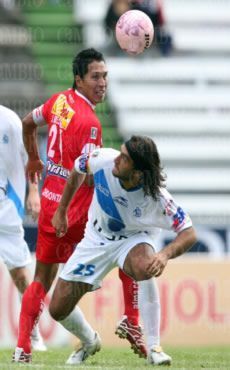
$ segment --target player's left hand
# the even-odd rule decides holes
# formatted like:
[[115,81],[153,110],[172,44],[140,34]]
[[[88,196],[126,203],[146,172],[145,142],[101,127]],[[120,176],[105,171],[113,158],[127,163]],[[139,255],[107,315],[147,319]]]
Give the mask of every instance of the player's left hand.
[[152,276],[157,277],[161,275],[166,265],[167,265],[168,259],[164,253],[160,252],[155,254],[154,255],[147,269],[148,274]]

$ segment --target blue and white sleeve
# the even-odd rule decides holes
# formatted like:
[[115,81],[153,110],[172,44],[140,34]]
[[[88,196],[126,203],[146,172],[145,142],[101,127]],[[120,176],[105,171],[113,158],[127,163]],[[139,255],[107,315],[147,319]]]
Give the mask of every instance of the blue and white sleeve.
[[166,189],[161,189],[160,206],[160,211],[161,217],[159,214],[159,218],[161,221],[161,228],[171,230],[177,233],[181,232],[181,231],[191,227],[192,223],[191,219],[189,215],[186,211],[184,211],[182,207],[177,204],[171,195]]
[[85,154],[83,154],[76,159],[75,162],[74,167],[77,172],[83,174],[92,174],[96,171],[99,164],[99,161],[95,159],[99,156],[100,152],[100,149],[95,149],[93,152]]

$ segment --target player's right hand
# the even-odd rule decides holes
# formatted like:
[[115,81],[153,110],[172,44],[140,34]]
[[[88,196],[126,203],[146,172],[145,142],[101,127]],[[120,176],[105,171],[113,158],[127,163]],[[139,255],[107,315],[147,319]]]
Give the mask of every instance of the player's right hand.
[[56,233],[56,236],[59,238],[63,237],[66,233],[68,228],[68,221],[67,214],[62,212],[58,209],[57,209],[51,221]]
[[29,179],[31,182],[32,183],[37,183],[42,177],[42,173],[44,166],[43,162],[39,159],[33,160],[29,159],[26,168],[26,174]]

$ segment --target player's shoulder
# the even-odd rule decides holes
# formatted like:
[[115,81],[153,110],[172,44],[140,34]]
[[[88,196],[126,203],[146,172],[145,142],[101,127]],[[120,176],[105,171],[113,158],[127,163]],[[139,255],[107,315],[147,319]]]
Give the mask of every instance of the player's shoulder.
[[170,204],[174,202],[174,200],[172,196],[168,190],[167,191],[166,187],[160,187],[159,192],[157,199],[157,202],[159,205],[161,209],[163,207],[164,209]]
[[61,100],[62,99],[66,100],[69,96],[71,93],[71,89],[66,89],[68,90],[59,91],[51,95],[48,99],[48,101],[55,101],[59,99]]
[[168,200],[172,199],[172,195],[170,193],[167,189],[166,187],[160,187],[159,194],[159,196],[161,199]]
[[103,160],[101,159],[107,160],[109,161],[114,159],[115,158],[119,155],[119,151],[116,150],[112,148],[98,148],[93,151],[92,152],[90,156],[96,160]]
[[116,150],[111,148],[97,148],[99,149],[95,149],[90,155],[89,164],[89,166],[93,173],[94,172],[97,170],[102,169],[102,168],[105,169],[113,164],[115,158],[119,155],[119,151]]

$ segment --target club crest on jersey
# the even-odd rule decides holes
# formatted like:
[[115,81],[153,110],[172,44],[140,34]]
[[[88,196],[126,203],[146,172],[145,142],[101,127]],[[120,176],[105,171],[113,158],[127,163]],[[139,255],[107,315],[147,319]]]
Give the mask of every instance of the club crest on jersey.
[[114,200],[114,202],[116,202],[121,205],[127,208],[128,206],[128,200],[121,196],[117,196],[113,198]]
[[9,136],[6,134],[4,134],[2,138],[2,143],[4,144],[8,144],[9,142]]
[[74,111],[70,106],[67,101],[67,99],[65,95],[61,94],[62,95],[59,95],[52,108],[52,114],[56,116],[57,117],[61,128],[66,129],[67,129],[68,126],[75,112]]
[[91,127],[91,133],[90,138],[92,139],[96,139],[97,137],[97,133],[98,129],[95,127]]
[[140,216],[141,218],[142,213],[141,209],[138,207],[136,207],[133,212],[133,214],[134,216],[139,218]]
[[91,154],[92,157],[97,157],[99,155],[100,151],[101,150],[98,149],[94,150]]

